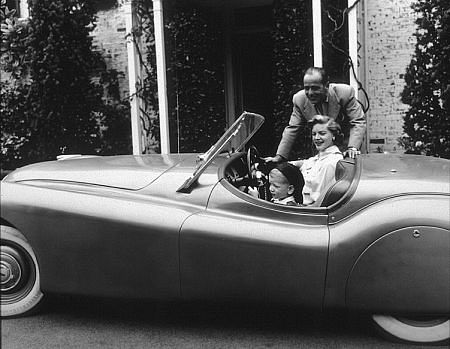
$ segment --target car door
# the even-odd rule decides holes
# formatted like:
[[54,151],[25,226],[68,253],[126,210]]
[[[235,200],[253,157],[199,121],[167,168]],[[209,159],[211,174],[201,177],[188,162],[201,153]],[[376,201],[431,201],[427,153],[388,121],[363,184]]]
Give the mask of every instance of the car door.
[[181,293],[184,298],[190,299],[247,300],[276,302],[315,306],[322,306],[329,239],[326,208],[305,208],[277,205],[253,198],[239,191],[228,183],[222,180],[213,190],[206,210],[191,216],[184,222],[180,235],[180,259]]

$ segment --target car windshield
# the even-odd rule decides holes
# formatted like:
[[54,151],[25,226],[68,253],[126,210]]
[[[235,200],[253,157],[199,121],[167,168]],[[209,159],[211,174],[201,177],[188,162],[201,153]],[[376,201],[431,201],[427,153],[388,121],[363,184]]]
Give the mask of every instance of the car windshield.
[[212,147],[205,153],[198,156],[197,165],[196,169],[191,177],[187,179],[183,185],[176,191],[181,192],[190,192],[194,183],[195,183],[201,174],[213,160],[217,155],[225,151],[227,151],[231,153],[240,151],[261,126],[264,122],[264,117],[258,114],[244,112]]

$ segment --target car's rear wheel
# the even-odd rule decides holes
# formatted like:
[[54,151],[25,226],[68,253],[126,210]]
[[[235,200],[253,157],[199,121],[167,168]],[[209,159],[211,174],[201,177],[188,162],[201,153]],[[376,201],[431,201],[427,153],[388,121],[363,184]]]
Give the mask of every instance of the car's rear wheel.
[[33,311],[43,299],[43,294],[40,289],[40,277],[39,268],[36,257],[31,247],[24,237],[17,229],[7,226],[1,225],[1,256],[0,260],[1,266],[1,317],[4,318],[24,315]]
[[439,344],[449,342],[450,338],[450,320],[448,316],[439,317],[437,316],[419,316],[415,317],[411,316],[407,317],[384,315],[373,315],[372,318],[376,327],[389,337],[401,341],[418,344],[422,343],[435,344]]

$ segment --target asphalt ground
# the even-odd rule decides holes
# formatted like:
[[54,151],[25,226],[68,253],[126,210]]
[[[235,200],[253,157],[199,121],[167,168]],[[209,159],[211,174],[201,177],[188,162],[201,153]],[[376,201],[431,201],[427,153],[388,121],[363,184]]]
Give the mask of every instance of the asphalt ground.
[[107,348],[265,348],[416,348],[426,347],[391,342],[381,337],[371,326],[366,315],[339,311],[321,313],[316,311],[288,307],[248,304],[162,303],[89,298],[84,297],[52,296],[40,312],[31,316],[6,320],[2,320],[1,349]]

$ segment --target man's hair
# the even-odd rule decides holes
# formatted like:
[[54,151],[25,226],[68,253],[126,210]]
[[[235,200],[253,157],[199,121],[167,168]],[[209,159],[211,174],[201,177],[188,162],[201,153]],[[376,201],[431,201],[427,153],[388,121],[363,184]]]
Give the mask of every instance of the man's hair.
[[307,68],[304,74],[304,76],[307,75],[311,75],[315,73],[321,74],[320,75],[322,84],[325,85],[329,83],[329,76],[327,72],[324,68],[318,67],[311,67]]

